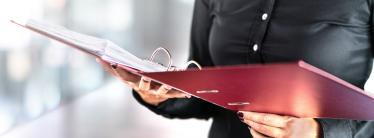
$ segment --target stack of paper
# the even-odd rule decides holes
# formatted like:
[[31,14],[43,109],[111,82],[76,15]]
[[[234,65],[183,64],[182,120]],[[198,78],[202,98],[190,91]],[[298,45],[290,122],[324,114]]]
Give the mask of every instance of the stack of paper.
[[95,37],[71,31],[63,27],[49,24],[33,20],[28,20],[23,23],[12,20],[12,22],[34,31],[50,38],[66,44],[73,47],[97,57],[101,58],[104,60],[119,64],[128,67],[144,72],[159,72],[166,71],[167,68],[159,64],[153,63],[147,60],[140,59],[129,52],[119,47],[119,46],[108,40]]

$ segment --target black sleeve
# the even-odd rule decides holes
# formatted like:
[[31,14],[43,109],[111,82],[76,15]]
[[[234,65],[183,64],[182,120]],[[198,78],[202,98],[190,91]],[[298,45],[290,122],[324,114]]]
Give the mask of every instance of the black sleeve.
[[329,119],[317,119],[317,120],[320,124],[322,128],[323,134],[323,138],[370,138],[374,137],[374,122],[372,121],[367,121],[349,120]]
[[[356,138],[369,138],[374,137],[374,122],[372,121],[366,121],[348,120],[328,119],[317,119],[322,128],[324,138],[351,138],[355,137]],[[374,34],[374,17],[372,14],[371,25],[371,35],[373,38]],[[371,50],[374,56],[374,40],[372,37],[371,46]],[[373,5],[371,5],[371,15],[372,13],[373,15],[374,11]]]
[[371,9],[371,22],[370,26],[371,24],[370,30],[371,28],[371,48],[373,58],[374,56],[374,1],[371,1],[371,7],[370,5]]
[[[213,66],[209,53],[208,48],[210,30],[212,17],[211,18],[209,7],[209,0],[196,0],[194,9],[191,34],[190,53],[189,59],[196,61],[203,66]],[[137,93],[133,92],[134,97],[138,102],[157,114],[161,115],[168,118],[192,118],[207,119],[211,117],[217,107],[214,105],[199,99],[193,97],[189,99],[170,99],[156,106],[145,103]]]
[[317,119],[317,120],[321,126],[322,134],[323,134],[323,138],[353,138],[357,130],[358,121],[350,120],[331,119]]

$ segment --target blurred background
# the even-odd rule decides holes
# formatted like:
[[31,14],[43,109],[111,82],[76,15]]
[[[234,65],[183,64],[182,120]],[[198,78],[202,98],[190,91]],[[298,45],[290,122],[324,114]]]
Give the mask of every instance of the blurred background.
[[[191,19],[194,0],[0,0],[0,7],[0,137],[9,138],[118,138],[128,137],[145,138],[151,137],[156,138],[174,138],[207,137],[210,120],[170,120],[157,116],[138,104],[132,97],[130,89],[104,72],[102,68],[97,64],[93,58],[63,45],[9,23],[9,19],[16,17],[31,18],[61,25],[75,31],[108,39],[121,46],[139,57],[146,58],[158,47],[162,46],[167,48],[171,51],[175,65],[183,65],[187,59]],[[374,92],[374,83],[372,77],[365,87],[369,91]]]
[[0,137],[9,138],[115,138],[132,137],[145,138],[206,137],[210,124],[207,120],[169,120],[154,114],[138,104],[133,98],[130,89],[110,76],[96,63],[94,58],[71,48],[9,23],[9,19],[22,17],[30,18],[64,26],[75,31],[108,39],[140,57],[147,58],[156,48],[161,46],[167,48],[171,51],[175,65],[182,65],[186,61],[188,52],[189,34],[194,0],[0,0],[0,120]]

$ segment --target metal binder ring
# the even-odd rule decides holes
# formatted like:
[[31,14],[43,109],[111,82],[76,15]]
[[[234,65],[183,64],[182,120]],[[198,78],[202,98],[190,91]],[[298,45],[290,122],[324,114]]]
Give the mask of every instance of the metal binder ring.
[[191,60],[186,63],[186,67],[184,68],[186,68],[190,67],[188,66],[192,64],[196,65],[201,71],[202,68],[200,64],[193,60]]
[[162,47],[160,47],[158,48],[154,51],[149,59],[149,61],[152,61],[152,63],[154,59],[157,53],[158,55],[159,51],[164,51],[167,55],[169,59],[168,66],[167,65],[167,70],[170,70],[172,65],[172,60],[170,52],[166,49]]

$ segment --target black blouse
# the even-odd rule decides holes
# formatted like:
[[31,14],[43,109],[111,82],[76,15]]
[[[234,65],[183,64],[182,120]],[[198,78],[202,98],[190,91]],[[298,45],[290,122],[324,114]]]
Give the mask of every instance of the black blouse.
[[[297,0],[196,0],[191,33],[191,44],[190,59],[195,60],[205,66],[219,66],[243,64],[262,64],[303,60],[343,79],[363,89],[372,69],[374,48],[372,44],[373,24],[373,0],[313,0],[309,1]],[[196,98],[188,99],[170,99],[155,108],[143,102],[138,94],[134,93],[137,100],[156,113],[171,118],[213,118],[213,122],[209,137],[214,138],[246,138],[251,137],[248,128],[240,122],[235,113],[205,102]],[[374,124],[370,122],[350,120],[318,119],[322,127],[324,138],[334,137],[338,138],[353,137],[374,137]]]

